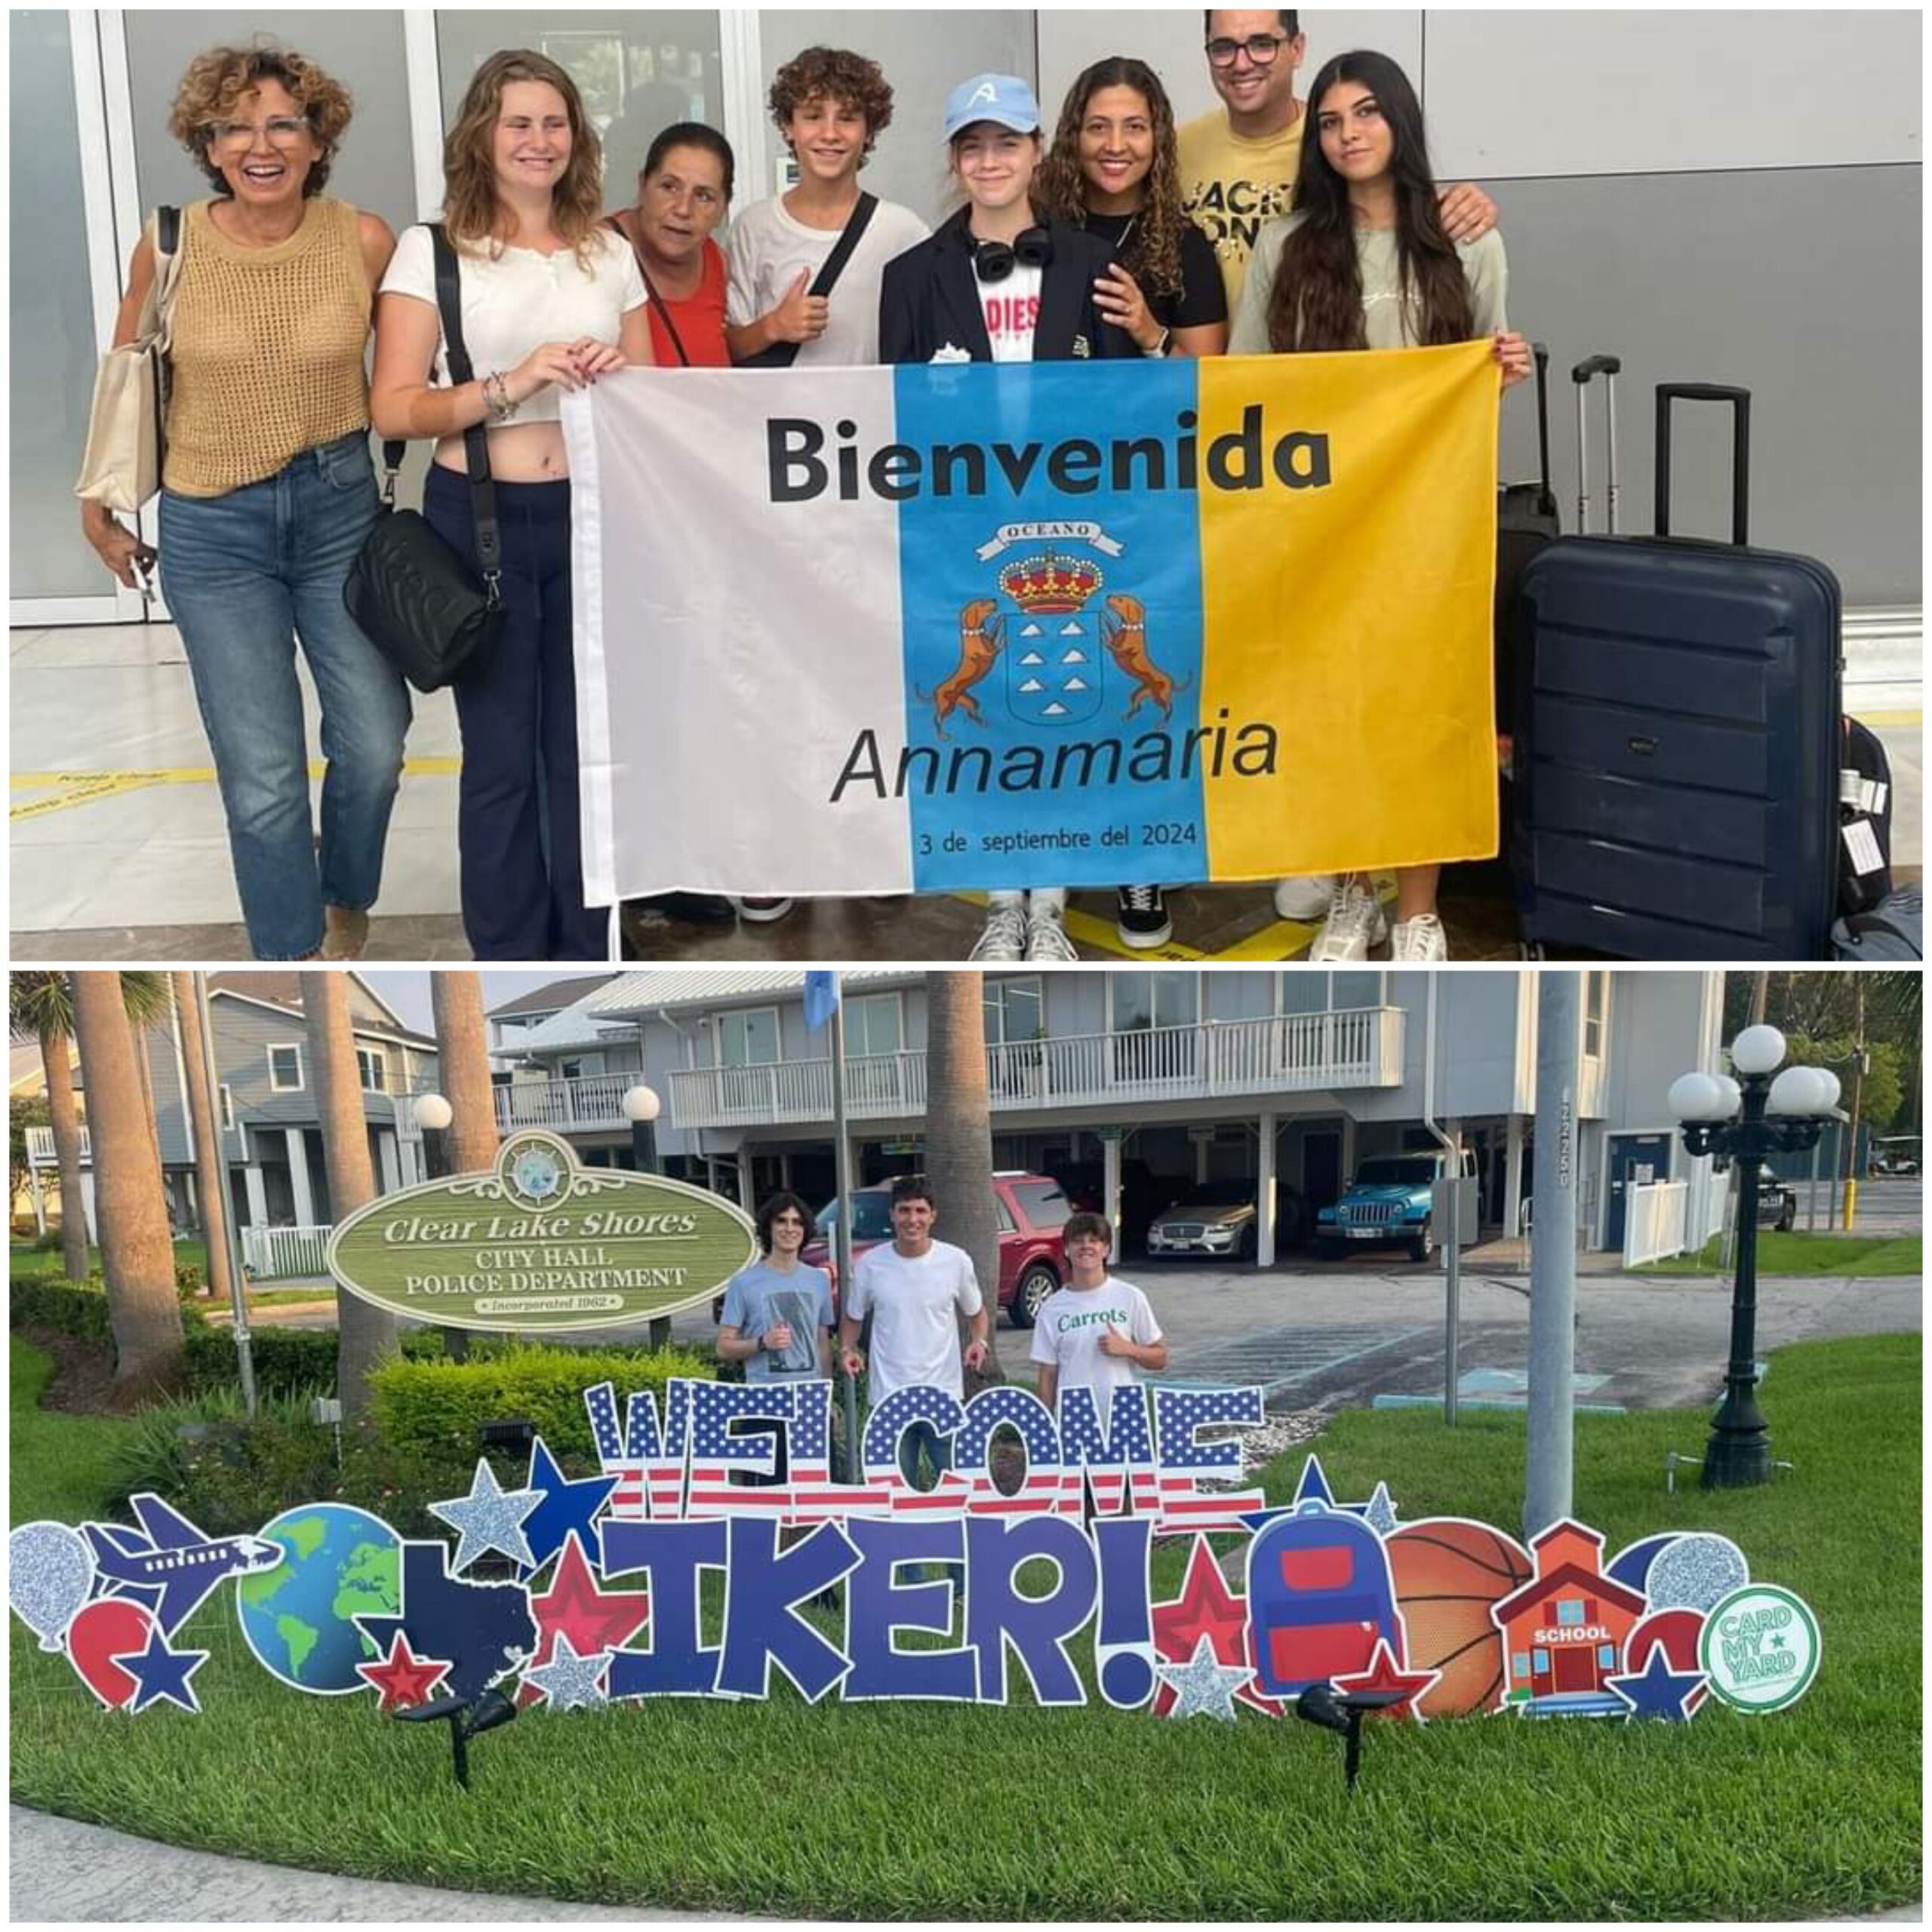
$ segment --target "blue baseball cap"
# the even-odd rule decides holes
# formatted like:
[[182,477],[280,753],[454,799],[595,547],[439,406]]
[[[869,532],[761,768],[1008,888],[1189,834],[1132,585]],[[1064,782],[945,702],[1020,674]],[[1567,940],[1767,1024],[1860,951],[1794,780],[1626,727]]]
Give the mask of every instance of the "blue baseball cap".
[[958,85],[948,96],[944,113],[943,137],[949,143],[967,128],[978,122],[989,122],[1023,134],[1038,132],[1043,125],[1041,109],[1031,88],[1024,80],[1012,75],[982,74]]

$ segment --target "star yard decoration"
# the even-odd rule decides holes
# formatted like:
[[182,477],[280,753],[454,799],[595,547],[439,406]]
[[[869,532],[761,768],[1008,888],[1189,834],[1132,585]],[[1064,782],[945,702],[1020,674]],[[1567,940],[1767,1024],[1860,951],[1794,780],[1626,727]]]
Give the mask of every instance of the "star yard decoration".
[[567,1635],[559,1634],[555,1640],[552,1661],[525,1670],[524,1684],[540,1690],[546,1711],[561,1712],[604,1707],[610,1700],[601,1681],[611,1660],[610,1650],[598,1650],[580,1657]]
[[165,1700],[193,1714],[201,1713],[198,1700],[189,1680],[208,1659],[209,1651],[171,1649],[162,1630],[158,1627],[152,1630],[145,1651],[115,1656],[113,1660],[134,1677],[137,1687],[128,1709],[136,1715],[154,1702]]
[[1362,1507],[1362,1513],[1370,1526],[1385,1538],[1398,1527],[1398,1513],[1386,1481],[1378,1481],[1367,1504]]
[[436,1687],[451,1668],[448,1662],[414,1657],[401,1629],[393,1632],[388,1657],[374,1663],[358,1663],[355,1671],[380,1692],[379,1715],[428,1703]]
[[[548,1592],[531,1596],[531,1606],[539,1637],[534,1662],[540,1666],[552,1660],[558,1641],[567,1640],[577,1657],[621,1647],[641,1628],[648,1614],[648,1593],[600,1590],[581,1541],[574,1531],[568,1536]],[[527,1670],[525,1686],[519,1691],[519,1701],[527,1704],[536,1701]]]
[[1607,1676],[1603,1681],[1606,1687],[1628,1706],[1629,1719],[1652,1718],[1675,1723],[1690,1722],[1697,1694],[1706,1681],[1703,1672],[1675,1671],[1661,1643],[1651,1650],[1644,1670],[1640,1674]]
[[[1154,1645],[1161,1657],[1173,1663],[1185,1662],[1193,1654],[1199,1640],[1208,1641],[1215,1658],[1226,1666],[1249,1665],[1246,1599],[1232,1592],[1205,1536],[1195,1537],[1179,1598],[1150,1607]],[[1238,1693],[1244,1701],[1269,1715],[1280,1715],[1281,1705],[1255,1690],[1251,1680]],[[1164,1687],[1156,1692],[1154,1706],[1157,1715],[1164,1715],[1174,1702],[1174,1693]]]
[[1202,1715],[1232,1723],[1236,1718],[1232,1702],[1238,1687],[1252,1675],[1247,1666],[1231,1667],[1217,1663],[1211,1640],[1204,1634],[1186,1665],[1162,1662],[1155,1666],[1162,1683],[1177,1694],[1169,1716],[1178,1719]]
[[561,1549],[567,1536],[575,1531],[586,1549],[601,1561],[601,1534],[593,1525],[620,1481],[614,1475],[574,1480],[565,1478],[540,1436],[533,1441],[526,1487],[541,1499],[521,1526],[531,1552],[531,1569],[540,1567]]
[[1379,1640],[1366,1670],[1332,1679],[1337,1694],[1405,1692],[1401,1700],[1373,1714],[1389,1717],[1407,1716],[1420,1724],[1426,1721],[1417,1704],[1433,1687],[1441,1672],[1432,1669],[1405,1672],[1401,1669],[1386,1638]]
[[534,1567],[534,1555],[522,1526],[543,1500],[534,1489],[503,1491],[486,1457],[478,1459],[469,1495],[429,1503],[429,1510],[458,1530],[460,1540],[450,1568],[459,1574],[491,1551],[500,1552],[525,1567]]

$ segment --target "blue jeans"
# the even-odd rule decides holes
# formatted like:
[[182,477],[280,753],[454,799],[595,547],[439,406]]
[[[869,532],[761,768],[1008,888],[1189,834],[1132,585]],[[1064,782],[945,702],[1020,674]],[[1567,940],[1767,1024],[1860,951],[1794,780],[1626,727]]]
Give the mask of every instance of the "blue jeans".
[[[605,960],[609,955],[609,914],[583,905],[580,825],[579,771],[571,594],[570,484],[558,481],[496,483],[495,493],[502,547],[503,626],[488,655],[454,686],[463,750],[458,808],[461,894],[465,932],[478,960]],[[466,476],[432,463],[426,484],[423,515],[440,537],[473,565],[475,555],[471,489]]]
[[[323,943],[325,905],[363,911],[375,903],[411,708],[404,682],[349,618],[342,599],[345,577],[377,515],[377,497],[366,436],[359,432],[301,453],[273,477],[210,498],[162,492],[158,514],[161,588],[183,638],[226,811],[232,862],[251,948],[257,958],[296,959],[315,953]],[[327,768],[322,786],[319,853],[310,808],[307,747],[294,648],[299,641],[321,701],[320,746]]]

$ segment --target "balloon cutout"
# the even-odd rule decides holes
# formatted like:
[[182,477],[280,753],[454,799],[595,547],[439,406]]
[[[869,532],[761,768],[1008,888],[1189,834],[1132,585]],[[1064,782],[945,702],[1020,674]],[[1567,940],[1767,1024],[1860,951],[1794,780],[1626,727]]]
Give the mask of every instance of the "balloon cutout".
[[9,1592],[11,1607],[35,1631],[43,1651],[57,1651],[63,1648],[62,1638],[75,1614],[88,1599],[96,1574],[94,1558],[85,1538],[70,1526],[49,1521],[35,1521],[14,1529],[9,1537]]
[[125,1709],[141,1687],[135,1675],[116,1659],[145,1653],[158,1628],[153,1614],[144,1604],[129,1599],[103,1598],[88,1605],[74,1618],[67,1631],[67,1650],[74,1668],[99,1701],[109,1709]]

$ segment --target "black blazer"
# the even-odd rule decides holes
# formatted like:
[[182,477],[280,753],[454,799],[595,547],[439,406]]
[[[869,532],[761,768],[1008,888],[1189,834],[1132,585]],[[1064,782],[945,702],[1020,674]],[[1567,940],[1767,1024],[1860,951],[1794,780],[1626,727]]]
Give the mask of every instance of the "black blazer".
[[[991,361],[992,352],[966,230],[970,210],[962,208],[927,239],[887,263],[881,286],[881,361],[889,365],[927,362],[947,344],[967,350],[974,361]],[[1141,352],[1124,331],[1102,319],[1094,303],[1093,284],[1115,258],[1111,247],[1097,237],[1051,219],[1042,223],[1052,237],[1052,256],[1044,269],[1032,360],[1045,361],[1138,356]]]

